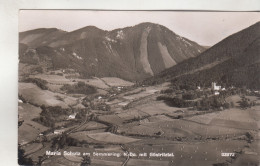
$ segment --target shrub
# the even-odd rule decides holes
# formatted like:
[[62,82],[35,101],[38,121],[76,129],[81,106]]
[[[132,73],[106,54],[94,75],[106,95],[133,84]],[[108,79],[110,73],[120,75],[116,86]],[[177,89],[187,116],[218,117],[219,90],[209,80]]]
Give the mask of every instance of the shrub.
[[62,90],[66,91],[67,93],[76,94],[84,94],[88,95],[89,94],[93,94],[97,92],[96,88],[92,86],[88,85],[83,82],[78,82],[77,84],[73,85],[69,85],[67,84],[62,86],[61,89]]
[[193,92],[190,92],[183,94],[182,97],[184,100],[193,100],[197,98],[197,94]]
[[37,71],[39,73],[43,73],[43,68],[39,66],[38,65],[35,69],[34,67],[34,71]]
[[248,101],[250,100],[244,97],[242,97],[242,100],[240,102],[240,107],[243,108],[251,107],[251,103]]
[[35,121],[48,127],[54,128],[56,122],[60,121],[60,120],[62,117],[62,115],[68,116],[70,114],[70,110],[61,108],[60,106],[56,106],[52,107],[53,106],[46,107],[43,105],[42,107],[41,105],[42,112],[40,113],[40,117],[33,119]]
[[31,158],[30,157],[26,157],[25,152],[21,147],[22,146],[18,145],[18,164],[21,165],[33,165],[33,162]]
[[34,83],[35,84],[40,88],[43,90],[47,90],[48,88],[46,85],[47,83],[48,82],[39,78],[28,78],[23,81],[29,83]]
[[229,109],[230,108],[230,104],[228,103],[224,103],[223,106],[225,109]]
[[176,97],[166,96],[159,96],[158,95],[157,100],[162,100],[168,105],[174,107],[180,107],[178,108],[187,107],[194,106],[194,104],[195,102],[190,101],[186,101],[182,99]]
[[169,88],[168,89],[162,90],[161,91],[162,94],[169,93],[173,93],[175,91],[173,89]]

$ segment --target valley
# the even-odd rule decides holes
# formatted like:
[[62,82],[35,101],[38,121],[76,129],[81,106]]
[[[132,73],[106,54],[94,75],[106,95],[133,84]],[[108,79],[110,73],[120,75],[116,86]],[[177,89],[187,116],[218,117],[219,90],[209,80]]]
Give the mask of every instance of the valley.
[[207,165],[217,166],[238,165],[259,165],[259,139],[260,97],[259,88],[260,82],[259,71],[259,22],[224,39],[215,45],[207,49],[190,40],[176,34],[162,25],[147,22],[132,26],[108,31],[92,26],[88,26],[71,32],[67,32],[51,28],[42,28],[20,33],[19,54],[18,109],[18,148],[24,162],[30,162],[36,165],[62,165],[75,166],[88,163],[95,166],[113,165],[128,166],[141,165],[145,166],[158,165],[166,166]]
[[[256,105],[249,108],[241,109],[239,103],[241,99],[241,95],[231,95],[226,98],[227,102],[231,101],[235,103],[233,108],[221,109],[197,110],[192,107],[176,107],[170,106],[162,100],[156,100],[160,96],[165,95],[165,91],[170,88],[171,84],[167,82],[159,85],[136,87],[133,83],[116,78],[110,77],[105,78],[79,79],[75,78],[71,79],[67,79],[65,73],[63,76],[45,73],[41,74],[30,75],[29,78],[40,78],[46,81],[47,90],[43,90],[33,83],[19,83],[19,94],[20,98],[19,109],[19,122],[23,122],[19,128],[19,144],[25,151],[26,157],[30,157],[35,163],[39,162],[43,165],[49,165],[49,163],[56,165],[80,165],[83,153],[90,153],[92,165],[197,165],[210,165],[220,163],[226,163],[232,165],[243,165],[245,158],[248,163],[253,164],[259,162],[256,154],[260,154],[256,145],[259,140],[258,134],[259,126],[258,120],[260,115],[259,108],[260,102],[259,97],[245,95]],[[59,107],[67,111],[60,114],[53,121],[54,125],[47,126],[40,121],[35,121],[36,118],[42,117],[43,105],[48,109],[48,107]],[[93,86],[98,90],[94,93],[89,95],[79,94],[70,94],[60,88],[65,84],[75,85],[82,81],[87,85]],[[92,156],[93,152],[108,153],[117,153],[122,154],[125,152],[136,154],[147,153],[173,153],[175,157],[130,156]],[[71,151],[81,152],[81,156],[70,156],[58,155],[50,156],[46,155],[46,150],[54,150],[59,151]],[[236,158],[221,156],[222,153],[235,153]],[[207,91],[207,89],[193,91],[196,92]],[[71,114],[76,114],[76,117],[69,118]],[[184,94],[185,90],[177,93]],[[177,91],[169,93],[173,95]],[[247,134],[251,136],[249,141]],[[109,107],[109,109],[104,109],[104,107]]]

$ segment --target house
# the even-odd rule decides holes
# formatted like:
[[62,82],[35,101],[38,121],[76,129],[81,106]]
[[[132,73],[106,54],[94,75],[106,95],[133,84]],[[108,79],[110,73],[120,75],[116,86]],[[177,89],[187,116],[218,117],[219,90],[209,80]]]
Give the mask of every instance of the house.
[[121,86],[117,87],[117,90],[120,91],[121,91],[123,87],[119,87]]
[[75,119],[76,115],[77,114],[73,114],[69,115],[68,119]]
[[211,87],[213,91],[216,91],[221,90],[221,86],[217,86],[215,82],[212,82],[212,86]]
[[65,131],[63,130],[59,129],[61,130],[58,129],[56,130],[52,133],[57,134],[61,134]]
[[216,92],[215,90],[214,95],[219,95],[220,94],[217,90]]

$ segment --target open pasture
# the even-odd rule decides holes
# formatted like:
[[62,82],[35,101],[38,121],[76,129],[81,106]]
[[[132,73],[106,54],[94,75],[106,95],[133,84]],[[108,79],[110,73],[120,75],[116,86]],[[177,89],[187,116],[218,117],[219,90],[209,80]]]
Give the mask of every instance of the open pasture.
[[19,103],[18,111],[19,119],[20,121],[24,120],[24,121],[20,127],[18,129],[19,136],[18,139],[18,143],[23,144],[25,144],[36,139],[39,134],[40,133],[48,129],[48,128],[38,123],[33,121],[34,118],[39,117],[40,113],[41,113],[41,109],[30,104],[26,103]]
[[36,75],[32,75],[29,77],[33,78],[37,78],[45,80],[49,83],[51,84],[58,85],[71,84],[75,84],[72,81],[72,80],[65,78],[65,76],[56,75],[44,74],[38,74]]
[[[73,105],[77,103],[77,99],[73,97],[72,97],[57,93],[54,93],[50,91],[41,89],[35,85],[31,83],[19,83],[19,94],[23,96],[25,99],[31,103],[38,105],[43,105],[43,104],[47,106],[60,106],[63,108],[67,108],[70,106],[68,105]],[[59,98],[63,98],[63,100],[59,100],[56,96],[59,96]]]
[[155,102],[148,103],[141,105],[136,106],[135,109],[141,110],[141,111],[146,113],[150,115],[167,114],[171,114],[171,115],[175,113],[178,110],[188,110],[185,108],[170,107],[162,101],[153,101]]
[[128,110],[120,111],[121,113],[116,114],[117,116],[124,120],[124,121],[129,120],[136,118],[139,118],[137,117],[141,118],[147,116],[148,116],[150,115],[146,113],[139,110],[134,109],[130,109]]
[[96,121],[92,121],[88,122],[79,128],[78,127],[77,131],[92,130],[103,129],[107,127],[107,126],[101,123],[95,122]]
[[23,148],[25,151],[25,155],[27,155],[37,151],[41,149],[43,146],[41,143],[32,143],[30,144],[29,144],[23,147]]
[[110,86],[131,86],[135,84],[129,81],[124,80],[116,77],[102,77],[104,78],[100,78]]
[[105,82],[100,79],[96,77],[94,77],[90,79],[76,79],[74,80],[78,82],[81,81],[86,83],[84,84],[86,84],[97,87],[98,88],[105,89],[109,88],[109,86],[105,84]]
[[[145,88],[138,88],[134,90],[130,91],[127,92],[122,95],[129,94],[133,93],[132,94],[132,95],[123,96],[121,97],[127,100],[137,100],[141,98],[155,94],[156,92],[160,92],[158,91],[160,90],[155,88],[149,87]],[[143,90],[140,89],[145,89]]]
[[40,132],[35,128],[32,126],[28,124],[21,124],[23,125],[19,127],[18,132],[19,137],[18,139],[18,143],[22,145],[25,144],[26,144],[36,139]]
[[80,163],[82,162],[74,162],[67,159],[62,156],[54,156],[46,160],[41,164],[44,166],[51,166],[49,165],[56,166],[65,166],[63,165],[70,166],[80,166]]
[[118,129],[119,132],[124,132],[128,134],[132,134],[150,136],[160,135],[160,137],[171,139],[177,137],[185,137],[192,140],[201,138],[205,139],[206,138],[216,137],[220,139],[223,138],[229,137],[234,137],[245,134],[245,131],[240,129],[233,128],[229,128],[226,126],[220,126],[203,124],[183,119],[168,119],[168,117],[162,116],[163,119],[151,117],[147,119],[151,119],[153,120],[144,121],[142,124],[142,121],[135,122],[126,125],[120,126]]
[[88,138],[89,137],[93,139],[101,142],[110,143],[118,143],[122,144],[138,141],[138,139],[130,138],[132,137],[127,137],[119,135],[113,134],[109,132],[105,132],[101,133],[98,133],[88,134]]
[[46,145],[39,150],[27,156],[33,159],[32,160],[35,162],[38,162],[39,159],[37,158],[40,156],[42,156],[47,153],[45,152],[51,150],[50,145],[44,144]]
[[124,119],[121,119],[119,116],[115,115],[101,115],[103,116],[98,116],[98,119],[101,121],[112,124],[118,125],[123,123],[124,121]]
[[127,162],[127,166],[139,166],[137,165],[144,166],[167,166],[169,165],[169,161],[165,161],[153,160],[141,159],[137,159],[129,158],[131,159]]
[[155,136],[157,132],[163,133],[163,131],[157,127],[156,128],[149,126],[149,125],[147,122],[146,124],[142,124],[133,126],[127,126],[119,127],[118,132],[123,133],[121,132],[125,132],[126,134],[146,136]]
[[70,136],[80,141],[82,141],[84,140],[91,143],[108,143],[123,144],[138,141],[138,139],[130,138],[132,137],[127,137],[110,133],[111,132],[101,132],[103,131],[96,133],[90,133],[83,131],[81,132],[76,132],[71,134]]
[[22,119],[26,121],[28,120],[28,121],[39,116],[42,110],[40,109],[42,108],[36,107],[28,103],[19,103],[18,111],[19,119]]
[[[202,165],[211,165],[215,163],[225,162],[227,159],[231,161],[230,157],[225,157],[221,156],[221,152],[233,153],[234,151],[238,151],[242,150],[247,143],[244,141],[237,141],[231,140],[229,141],[206,142],[196,143],[179,143],[151,145],[146,145],[150,143],[148,141],[147,144],[140,144],[127,145],[128,151],[136,153],[141,153],[145,152],[149,154],[150,152],[161,153],[173,153],[175,157],[147,157],[151,160],[156,160],[169,161],[171,164],[184,166],[189,165],[201,166]],[[144,160],[144,157],[140,157],[140,159]]]

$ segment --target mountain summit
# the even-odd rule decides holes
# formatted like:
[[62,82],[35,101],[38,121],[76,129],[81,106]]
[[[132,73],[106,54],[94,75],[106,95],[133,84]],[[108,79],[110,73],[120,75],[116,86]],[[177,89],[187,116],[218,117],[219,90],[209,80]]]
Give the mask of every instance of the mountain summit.
[[[39,61],[44,61],[43,55],[49,57],[48,66],[54,68],[73,68],[77,70],[84,76],[110,76],[119,77],[128,80],[140,80],[152,76],[189,58],[195,57],[204,51],[206,49],[196,43],[176,34],[167,28],[161,25],[150,23],[142,23],[132,27],[128,27],[109,31],[105,31],[93,26],[89,26],[70,32],[65,32],[53,31],[50,29],[45,29],[44,35],[39,36],[32,31],[24,32],[20,34],[20,43],[22,43],[21,48],[25,48],[24,44],[28,46],[28,48],[35,49],[35,56],[38,57]],[[26,56],[24,52],[20,54],[21,62],[26,63]],[[53,34],[55,36],[50,38],[47,41],[45,36],[49,36]]]

